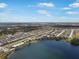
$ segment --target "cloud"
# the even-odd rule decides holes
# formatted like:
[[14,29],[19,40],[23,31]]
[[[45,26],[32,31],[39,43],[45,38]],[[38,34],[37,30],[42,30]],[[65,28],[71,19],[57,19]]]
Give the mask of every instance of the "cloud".
[[62,8],[65,10],[70,10],[72,8],[66,7]]
[[[68,7],[64,7],[63,10],[67,10],[66,13],[67,14],[79,14],[79,11],[76,11],[75,7],[76,8],[78,9],[79,7],[79,2],[75,2],[73,3],[68,5]],[[72,11],[67,11],[69,10],[74,10]]]
[[70,14],[79,14],[79,12],[75,11],[68,11],[65,13]]
[[79,7],[79,3],[71,3],[73,4],[69,4],[69,7]]
[[48,11],[46,10],[38,10],[38,13],[41,14],[48,14]]
[[43,2],[45,3],[39,3],[38,6],[42,6],[43,8],[43,6],[48,7],[54,7],[54,4],[53,3],[49,3]]
[[61,8],[64,10],[72,10],[76,7],[77,8],[79,8],[79,2],[75,2],[73,3],[68,5],[68,7]]
[[[30,17],[24,16],[16,16],[11,14],[5,13],[0,13],[0,22],[74,22],[78,21],[76,22],[79,22],[79,17],[71,17],[61,16],[63,17],[57,16],[48,17],[44,17],[36,16],[38,17],[34,16],[28,16]],[[76,21],[75,21],[75,20],[76,20]]]
[[0,8],[6,8],[8,5],[5,3],[0,3]]
[[20,16],[16,16],[9,13],[0,13],[0,22],[27,22],[36,21],[37,19],[35,17],[31,16],[32,17]]
[[48,16],[51,16],[47,10],[39,10],[37,11],[40,15],[41,14]]

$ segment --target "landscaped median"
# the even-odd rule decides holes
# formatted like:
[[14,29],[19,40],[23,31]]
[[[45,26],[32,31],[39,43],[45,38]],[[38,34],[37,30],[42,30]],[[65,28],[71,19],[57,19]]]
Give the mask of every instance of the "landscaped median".
[[70,41],[72,45],[77,45],[75,46],[79,45],[79,32],[77,32],[74,36],[72,40]]

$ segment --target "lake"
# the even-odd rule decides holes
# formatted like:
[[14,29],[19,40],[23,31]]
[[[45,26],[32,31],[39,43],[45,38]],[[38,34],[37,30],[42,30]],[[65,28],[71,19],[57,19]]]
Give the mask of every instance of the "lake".
[[42,40],[44,41],[40,41],[36,43],[34,43],[29,46],[27,46],[23,48],[18,50],[7,59],[79,59],[79,46],[74,46],[66,42],[62,41],[48,40]]

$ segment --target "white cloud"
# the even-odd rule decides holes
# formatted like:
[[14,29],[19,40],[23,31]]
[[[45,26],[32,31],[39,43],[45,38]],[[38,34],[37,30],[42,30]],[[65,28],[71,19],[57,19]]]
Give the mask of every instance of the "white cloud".
[[32,17],[20,16],[16,16],[9,13],[0,13],[0,22],[29,22],[37,20],[35,17],[31,16]]
[[45,3],[39,3],[38,6],[42,6],[49,7],[54,7],[54,4],[53,3],[49,3],[43,2]]
[[77,2],[75,3],[69,4],[70,7],[79,7],[79,3]]
[[48,14],[48,11],[46,10],[38,10],[38,13],[41,14]]
[[65,13],[70,14],[79,14],[79,12],[75,11],[68,11]]
[[65,10],[70,10],[72,8],[66,7],[62,8]]
[[[76,18],[72,17],[68,17],[64,16],[60,17],[56,16],[46,17],[47,16],[43,17],[37,16],[38,17],[34,16],[28,16],[30,17],[22,16],[16,16],[11,14],[5,13],[0,13],[0,22],[75,22],[78,21],[79,23],[79,17],[74,17]],[[77,21],[75,21],[75,20],[76,20]]]
[[6,8],[8,5],[5,3],[0,3],[0,8]]
[[47,10],[39,10],[37,11],[40,15],[41,14],[48,16],[51,16]]
[[67,11],[64,13],[69,14],[79,14],[79,11],[77,11],[73,9],[75,8],[79,8],[79,2],[75,2],[73,3],[68,5],[68,7],[64,7],[63,10],[73,10],[75,11]]
[[77,8],[79,8],[79,0],[77,0],[73,3],[68,5],[68,7],[64,7],[63,10],[71,10],[76,7]]

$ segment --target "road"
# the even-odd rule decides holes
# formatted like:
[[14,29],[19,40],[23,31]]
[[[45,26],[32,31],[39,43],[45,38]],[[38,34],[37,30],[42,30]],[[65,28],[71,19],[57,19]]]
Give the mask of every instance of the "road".
[[74,29],[71,29],[71,34],[70,32],[69,38],[72,38],[73,37]]
[[63,30],[55,37],[58,37],[66,31],[64,30]]

